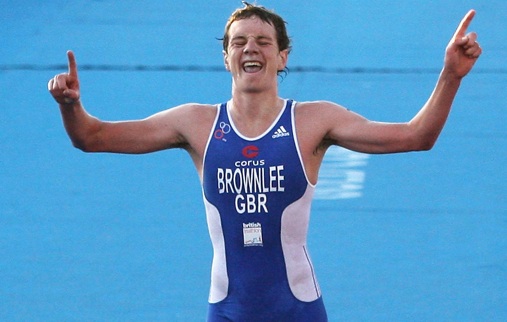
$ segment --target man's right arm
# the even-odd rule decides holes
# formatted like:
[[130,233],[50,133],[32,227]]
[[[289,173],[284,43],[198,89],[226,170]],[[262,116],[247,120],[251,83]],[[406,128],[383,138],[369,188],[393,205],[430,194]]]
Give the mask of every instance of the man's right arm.
[[69,69],[67,73],[58,74],[48,82],[48,89],[55,100],[59,105],[65,128],[74,146],[86,152],[146,153],[174,147],[184,147],[187,143],[179,129],[182,119],[187,119],[192,109],[190,105],[184,105],[158,113],[145,119],[132,121],[110,122],[102,121],[87,113],[80,100],[80,92],[76,61],[73,52],[67,52],[69,63]]

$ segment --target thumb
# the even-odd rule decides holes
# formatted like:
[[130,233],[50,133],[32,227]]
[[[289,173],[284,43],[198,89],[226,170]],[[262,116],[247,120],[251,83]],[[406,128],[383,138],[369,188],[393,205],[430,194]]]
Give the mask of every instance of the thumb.
[[67,89],[63,91],[63,96],[64,96],[66,101],[70,102],[79,100],[80,96],[79,92],[80,91],[71,89]]
[[462,37],[458,37],[454,40],[454,44],[460,46],[464,45],[468,42],[469,38],[466,36]]

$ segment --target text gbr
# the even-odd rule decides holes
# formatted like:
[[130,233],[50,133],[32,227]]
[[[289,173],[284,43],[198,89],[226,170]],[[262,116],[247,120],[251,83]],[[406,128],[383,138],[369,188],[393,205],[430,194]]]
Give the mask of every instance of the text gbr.
[[217,173],[218,191],[220,194],[229,193],[236,194],[235,201],[235,206],[236,210],[239,214],[250,213],[268,213],[268,209],[267,205],[268,199],[266,192],[281,192],[285,191],[283,184],[285,178],[283,174],[284,168],[283,164],[276,166],[251,168],[245,167],[239,167],[235,169],[225,168],[218,168]]

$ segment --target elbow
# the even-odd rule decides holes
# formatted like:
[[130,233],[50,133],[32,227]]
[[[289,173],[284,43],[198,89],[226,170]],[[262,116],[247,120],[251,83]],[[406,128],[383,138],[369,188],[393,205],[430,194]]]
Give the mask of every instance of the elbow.
[[416,128],[412,130],[407,132],[406,131],[405,143],[406,141],[409,147],[409,150],[414,151],[428,151],[432,149],[435,145],[440,134],[441,130],[430,130],[422,128]]
[[428,151],[432,149],[434,147],[435,143],[436,142],[427,142],[429,143],[421,144],[418,150],[419,151]]
[[101,147],[100,145],[101,141],[99,131],[95,130],[95,132],[89,129],[82,131],[67,131],[69,137],[73,146],[74,147],[84,152],[101,152]]
[[414,148],[415,151],[428,151],[432,149],[435,145],[441,133],[443,128],[443,124],[436,121],[432,123],[432,126],[424,125],[418,122],[414,122],[410,121],[409,126],[410,130],[408,135],[410,139],[409,140]]
[[86,153],[97,152],[97,151],[93,146],[93,145],[86,141],[87,140],[75,139],[71,139],[71,140],[73,147],[78,149]]
[[72,144],[74,148],[81,150],[83,152],[92,152],[91,149],[81,142],[73,140],[72,139]]
[[429,137],[425,137],[417,139],[413,145],[413,150],[416,151],[427,151],[432,150],[435,145],[438,137],[430,136]]

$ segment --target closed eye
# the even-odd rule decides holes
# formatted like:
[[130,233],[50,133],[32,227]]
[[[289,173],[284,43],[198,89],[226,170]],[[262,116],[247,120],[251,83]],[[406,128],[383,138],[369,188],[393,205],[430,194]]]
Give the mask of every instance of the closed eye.
[[247,42],[246,38],[244,37],[233,37],[235,38],[231,39],[230,44],[232,46],[244,46]]
[[261,36],[257,38],[257,43],[260,45],[264,46],[271,45],[273,42],[271,38],[265,36]]
[[[237,37],[232,38],[230,42],[230,46],[237,47],[241,47],[246,45],[248,41],[246,37],[241,36],[237,36]],[[269,46],[273,44],[273,40],[269,37],[264,36],[260,36],[255,39],[257,45],[262,46]]]

